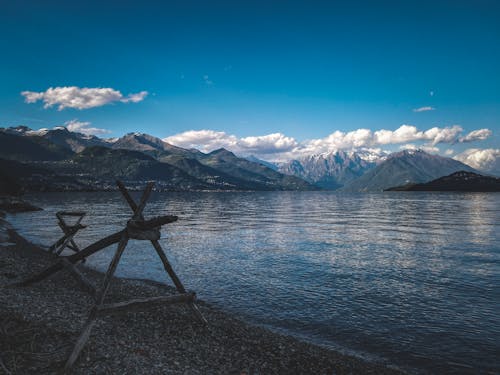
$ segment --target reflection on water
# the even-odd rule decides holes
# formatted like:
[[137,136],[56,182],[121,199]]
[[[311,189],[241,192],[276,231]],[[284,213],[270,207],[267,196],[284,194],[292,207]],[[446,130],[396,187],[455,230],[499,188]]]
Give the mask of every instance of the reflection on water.
[[[254,322],[272,327],[324,345],[370,354],[407,368],[417,368],[434,372],[500,371],[498,356],[500,352],[500,194],[395,193],[375,194],[342,194],[327,192],[270,192],[266,193],[174,193],[153,195],[145,215],[174,214],[181,218],[178,222],[164,227],[161,241],[173,265],[188,288],[196,290],[201,298]],[[85,245],[121,228],[129,217],[129,209],[118,193],[37,194],[31,198],[33,202],[44,207],[45,211],[18,215],[9,218],[24,235],[47,245],[59,236],[54,213],[63,209],[87,209],[88,215],[83,222],[91,225],[77,236],[78,243]],[[167,282],[155,252],[146,242],[131,241],[118,271],[121,276],[149,278]],[[90,257],[88,264],[98,269],[106,269],[114,247]]]

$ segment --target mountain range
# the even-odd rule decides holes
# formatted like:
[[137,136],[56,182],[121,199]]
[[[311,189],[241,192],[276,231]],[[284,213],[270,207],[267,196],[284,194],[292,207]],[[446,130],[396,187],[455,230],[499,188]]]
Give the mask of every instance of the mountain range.
[[475,169],[456,160],[438,155],[432,155],[420,150],[405,150],[389,155],[384,161],[365,173],[357,179],[350,182],[341,189],[343,191],[381,191],[396,186],[412,183],[420,183],[427,182],[446,175],[462,170],[464,171],[477,172]]
[[[0,128],[0,158],[24,163],[24,168],[43,168],[48,176],[57,176],[58,180],[67,180],[67,185],[59,186],[57,190],[65,190],[79,185],[82,189],[113,189],[115,179],[124,180],[129,187],[139,186],[148,180],[156,180],[158,189],[169,190],[315,190],[319,188],[297,177],[285,175],[263,165],[240,158],[227,150],[221,149],[206,154],[194,149],[189,150],[174,146],[150,135],[139,133],[130,133],[120,138],[108,140],[69,131],[62,126],[49,130],[34,131],[26,127]],[[35,181],[31,180],[21,185],[31,189]],[[44,181],[41,177],[39,183],[34,185],[38,187]],[[49,184],[48,189],[52,189],[54,184]],[[21,176],[21,182],[25,180],[25,176]]]
[[[353,152],[336,151],[334,152],[308,156],[278,164],[278,171],[290,175],[294,175],[303,179],[322,188],[330,190],[335,190],[342,187],[361,176],[366,172],[374,167],[376,164],[372,159],[362,158],[360,154]],[[378,158],[380,162],[383,158]]]
[[0,159],[5,159],[0,165],[0,174],[5,177],[9,172],[9,163],[18,163],[14,168],[25,171],[18,177],[13,171],[9,178],[13,178],[26,189],[45,190],[74,190],[113,189],[115,179],[123,179],[130,188],[138,187],[148,180],[156,180],[158,189],[167,190],[312,190],[321,189],[349,191],[380,191],[396,186],[427,182],[457,171],[477,172],[472,168],[454,159],[428,154],[421,150],[403,151],[388,155],[384,153],[366,150],[359,152],[338,151],[299,158],[282,163],[272,163],[261,160],[253,156],[242,158],[223,148],[207,153],[194,149],[186,149],[172,145],[160,139],[144,133],[130,133],[118,138],[106,139],[69,131],[64,127],[36,130],[23,126],[8,128],[0,128]]

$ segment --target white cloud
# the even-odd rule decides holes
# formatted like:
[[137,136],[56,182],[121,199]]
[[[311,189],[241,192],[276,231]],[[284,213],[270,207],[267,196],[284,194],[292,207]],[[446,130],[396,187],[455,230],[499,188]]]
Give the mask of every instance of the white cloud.
[[253,152],[261,154],[267,154],[285,152],[290,151],[298,146],[298,142],[294,138],[288,137],[281,133],[275,133],[267,135],[243,138],[238,141],[238,145],[241,149],[246,151]]
[[24,91],[20,94],[25,97],[25,103],[34,103],[40,101],[44,102],[44,108],[49,108],[56,105],[59,111],[67,108],[86,109],[103,106],[115,102],[129,103],[130,102],[136,103],[142,101],[148,94],[147,90],[125,96],[119,91],[112,88],[82,88],[74,86],[68,87],[51,87],[43,92]]
[[455,156],[454,159],[458,160],[474,168],[485,171],[490,171],[498,173],[500,172],[500,149],[483,149],[471,148],[473,149],[468,149],[461,153]]
[[90,122],[86,122],[78,121],[77,119],[73,119],[64,123],[64,125],[68,130],[72,132],[76,132],[88,135],[100,135],[110,133],[110,131],[105,129],[98,128],[92,127]]
[[377,147],[382,145],[401,144],[418,141],[426,142],[433,147],[439,143],[454,143],[458,141],[460,135],[463,130],[460,126],[456,125],[449,127],[440,128],[436,127],[423,131],[419,130],[414,126],[404,124],[394,131],[384,129],[373,132],[368,129],[359,129],[349,132],[336,131],[324,138],[307,141],[305,145],[308,148],[319,149],[323,152],[333,149],[354,149],[362,147]]
[[370,129],[357,129],[357,130],[349,132],[336,131],[324,138],[307,141],[303,143],[303,153],[308,154],[321,153],[333,150],[341,150],[368,147],[372,146],[373,134]]
[[421,140],[426,140],[430,142],[434,146],[439,143],[455,143],[463,130],[460,126],[456,125],[452,125],[454,126],[441,128],[434,127],[424,132],[424,136]]
[[126,103],[130,102],[135,103],[143,101],[148,94],[148,92],[146,91],[141,91],[141,92],[133,94],[130,94],[126,97],[120,100],[121,102]]
[[407,142],[411,142],[425,138],[424,132],[418,130],[415,126],[403,124],[399,128],[394,131],[382,129],[374,132],[374,137],[372,141],[373,143],[382,145],[403,143]]
[[442,128],[434,127],[424,131],[414,126],[405,124],[394,130],[381,129],[374,132],[369,129],[359,129],[348,132],[336,131],[325,137],[300,142],[281,133],[276,133],[260,136],[255,136],[242,138],[222,132],[210,130],[189,131],[165,138],[166,142],[185,148],[197,148],[205,152],[213,151],[214,149],[224,147],[238,154],[245,155],[251,154],[260,155],[268,160],[288,159],[289,158],[329,152],[336,150],[354,150],[373,149],[381,146],[394,145],[404,145],[400,148],[418,148],[428,152],[435,153],[439,152],[438,144],[454,144],[458,142],[469,142],[473,140],[481,140],[491,135],[491,131],[484,129],[476,130],[462,137],[463,129],[457,125]]
[[459,138],[459,142],[463,143],[476,141],[479,140],[484,140],[488,138],[492,135],[492,131],[488,129],[480,129],[469,132],[466,136]]
[[280,133],[277,133],[261,136],[241,138],[221,132],[210,130],[202,130],[196,131],[192,130],[162,139],[166,142],[185,148],[196,148],[204,152],[209,152],[219,148],[225,148],[237,153],[248,155],[253,153],[258,154],[275,154],[290,151],[299,144],[295,140]]
[[219,148],[225,148],[233,150],[238,141],[237,137],[233,135],[229,135],[224,132],[209,130],[192,130],[174,135],[163,139],[165,142],[170,143],[183,148],[196,148],[203,152],[209,152]]
[[435,108],[430,106],[426,106],[422,107],[413,109],[413,112],[422,112],[431,111],[435,110]]
[[450,156],[454,153],[453,149],[447,149],[444,153],[446,156]]

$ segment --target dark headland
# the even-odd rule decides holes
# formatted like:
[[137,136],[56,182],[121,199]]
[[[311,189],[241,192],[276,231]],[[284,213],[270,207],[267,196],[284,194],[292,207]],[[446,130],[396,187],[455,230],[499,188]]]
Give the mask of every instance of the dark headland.
[[[372,363],[248,324],[199,300],[200,309],[209,322],[208,326],[203,326],[194,319],[189,309],[180,305],[160,307],[144,312],[102,318],[92,332],[90,339],[72,370],[76,374],[288,374],[396,374],[401,372],[381,364]],[[60,372],[81,330],[93,301],[67,273],[63,272],[30,287],[10,287],[9,285],[25,278],[33,272],[43,269],[54,261],[53,256],[19,236],[4,219],[0,219],[0,374],[52,374]],[[173,288],[152,281],[125,279],[117,279],[112,282],[108,299],[115,301],[126,300],[137,296],[144,297],[175,293]],[[79,265],[79,270],[96,285],[100,285],[103,274]]]
[[431,181],[426,183],[410,184],[387,189],[384,191],[447,191],[470,192],[500,192],[500,178],[487,176],[467,171],[460,171]]

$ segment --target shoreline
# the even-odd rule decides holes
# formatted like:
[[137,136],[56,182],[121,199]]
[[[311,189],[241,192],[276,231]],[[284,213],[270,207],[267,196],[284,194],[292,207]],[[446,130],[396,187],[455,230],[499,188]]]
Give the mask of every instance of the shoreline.
[[[209,322],[207,326],[200,325],[185,306],[177,305],[154,308],[144,312],[130,313],[99,319],[84,350],[71,371],[75,374],[98,373],[169,374],[321,374],[401,374],[401,371],[381,363],[371,362],[297,339],[293,337],[250,324],[198,299],[197,304]],[[73,278],[64,271],[37,284],[27,287],[6,287],[53,263],[54,257],[18,234],[6,220],[0,218],[0,329],[0,369],[9,374],[23,373],[44,374],[60,373],[85,321],[94,300],[81,290]],[[149,280],[114,278],[108,296],[109,301],[120,301],[132,298],[174,294],[174,288]],[[104,275],[99,272],[78,264],[78,269],[98,287]]]

